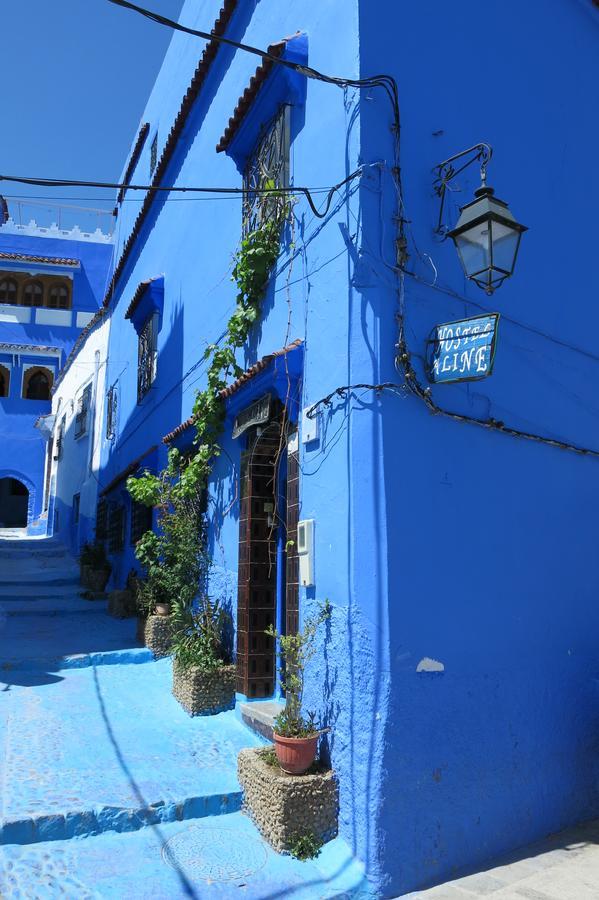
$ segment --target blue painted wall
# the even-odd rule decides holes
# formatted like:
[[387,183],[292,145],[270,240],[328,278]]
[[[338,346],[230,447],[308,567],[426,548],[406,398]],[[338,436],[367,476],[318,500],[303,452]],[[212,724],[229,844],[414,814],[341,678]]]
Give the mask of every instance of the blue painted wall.
[[[45,356],[0,352],[0,363],[12,364],[9,397],[0,399],[0,433],[3,439],[0,445],[0,477],[13,477],[26,485],[30,493],[28,523],[29,533],[46,533],[48,520],[43,510],[43,493],[46,441],[33,425],[39,416],[50,414],[51,401],[26,400],[21,397],[23,366],[36,364],[49,366],[57,376],[81,330],[77,325],[77,313],[93,314],[98,308],[106,286],[113,248],[111,243],[44,236],[39,229],[37,234],[14,234],[9,227],[0,229],[0,252],[80,260],[80,267],[73,270],[60,269],[53,265],[34,264],[0,260],[0,271],[13,272],[34,270],[49,275],[59,276],[68,272],[73,274],[71,326],[36,324],[32,316],[32,323],[0,322],[0,343],[57,348],[59,355]],[[7,309],[0,304],[0,314]]]
[[[318,709],[332,729],[325,748],[341,779],[340,828],[385,898],[434,883],[500,852],[599,811],[597,788],[596,596],[599,586],[594,537],[596,460],[430,415],[420,401],[400,387],[379,395],[359,388],[347,399],[336,397],[320,418],[320,440],[301,447],[301,517],[316,520],[316,587],[301,593],[302,616],[328,596],[334,614],[322,637],[321,657],[308,676],[306,707]],[[245,367],[298,337],[305,342],[301,406],[309,406],[341,385],[403,381],[394,366],[398,311],[403,313],[418,376],[432,326],[487,310],[502,313],[494,374],[482,383],[434,386],[433,397],[446,408],[599,449],[595,392],[598,277],[593,268],[599,186],[588,163],[599,137],[596,115],[580,85],[598,83],[598,15],[590,2],[464,3],[450,8],[440,0],[408,5],[377,1],[338,5],[263,0],[239,4],[226,35],[261,47],[299,29],[308,35],[310,66],[354,78],[389,71],[400,85],[401,151],[410,276],[401,277],[396,267],[397,207],[390,108],[380,88],[361,92],[308,81],[304,106],[294,106],[291,175],[297,185],[332,185],[363,164],[361,181],[338,193],[326,220],[317,220],[299,197],[259,325],[239,363]],[[120,280],[113,302],[107,383],[118,386],[120,411],[116,438],[104,443],[101,485],[106,486],[154,444],[160,449],[143,462],[156,467],[165,461],[163,436],[191,413],[195,391],[204,385],[203,349],[222,335],[236,297],[229,277],[242,221],[238,199],[171,195],[155,200]],[[432,234],[439,210],[430,172],[436,163],[482,139],[495,147],[488,179],[530,230],[524,237],[515,276],[492,299],[464,282],[454,249]],[[241,185],[236,160],[214,149],[257,63],[254,58],[222,48],[195,102],[164,183]],[[210,492],[213,593],[235,599],[239,510],[237,487],[241,446],[226,433]],[[159,156],[204,44],[176,34],[142,119],[152,126],[133,179],[148,180],[151,141],[157,131]],[[155,385],[137,404],[137,333],[124,314],[140,282],[164,274],[164,301]],[[221,3],[188,1],[181,20],[209,29]],[[473,168],[459,178],[460,194],[450,197],[449,219],[479,184]],[[117,259],[142,201],[121,207]],[[114,556],[113,583],[121,586],[135,557],[128,541],[125,552]],[[241,406],[260,394],[250,385],[235,398]],[[121,481],[111,499],[129,504]]]

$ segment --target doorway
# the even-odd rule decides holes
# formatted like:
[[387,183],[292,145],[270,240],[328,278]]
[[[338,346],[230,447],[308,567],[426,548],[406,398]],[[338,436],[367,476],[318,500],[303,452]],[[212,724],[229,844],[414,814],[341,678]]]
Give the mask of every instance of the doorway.
[[20,481],[12,477],[0,478],[0,527],[17,528],[23,528],[27,527],[28,520],[29,492],[26,486]]

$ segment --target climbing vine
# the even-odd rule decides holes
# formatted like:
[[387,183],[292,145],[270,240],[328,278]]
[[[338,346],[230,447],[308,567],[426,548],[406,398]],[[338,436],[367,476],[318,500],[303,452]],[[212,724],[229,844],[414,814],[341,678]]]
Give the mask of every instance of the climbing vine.
[[[193,417],[195,429],[194,452],[186,458],[175,448],[169,449],[168,462],[165,472],[172,485],[170,489],[175,496],[190,497],[206,486],[215,460],[220,454],[219,438],[224,424],[225,408],[221,393],[226,388],[231,374],[237,379],[243,371],[236,361],[236,351],[246,343],[252,327],[259,317],[270,273],[279,255],[281,230],[288,211],[288,205],[282,206],[277,216],[264,221],[259,228],[244,237],[235,256],[232,278],[237,287],[237,292],[235,309],[227,324],[224,340],[218,344],[209,344],[204,354],[204,360],[208,362],[206,387],[197,393],[193,409]],[[149,506],[159,505],[164,484],[164,472],[157,475],[146,473],[138,477],[130,477],[127,481],[127,489],[134,500]]]

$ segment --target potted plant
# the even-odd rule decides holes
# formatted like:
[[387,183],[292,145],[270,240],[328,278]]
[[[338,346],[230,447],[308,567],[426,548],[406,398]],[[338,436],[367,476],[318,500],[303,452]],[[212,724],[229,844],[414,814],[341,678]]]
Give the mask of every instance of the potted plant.
[[81,549],[80,558],[81,583],[90,590],[96,593],[103,592],[110,576],[111,570],[111,566],[106,554],[105,548],[103,544],[98,542],[94,543],[86,542]]
[[173,636],[173,694],[190,715],[205,715],[214,714],[234,707],[236,673],[227,650],[225,637],[230,621],[230,616],[221,603],[203,595],[188,608],[177,602],[172,604]]
[[278,641],[281,664],[280,669],[282,685],[286,693],[286,707],[275,719],[273,725],[273,736],[276,755],[281,769],[290,774],[297,775],[304,774],[314,762],[321,732],[316,725],[314,712],[306,716],[302,715],[302,705],[305,671],[307,664],[316,652],[315,640],[318,629],[331,616],[331,608],[327,599],[316,614],[307,619],[302,630],[294,634],[282,635],[271,626],[265,633]]

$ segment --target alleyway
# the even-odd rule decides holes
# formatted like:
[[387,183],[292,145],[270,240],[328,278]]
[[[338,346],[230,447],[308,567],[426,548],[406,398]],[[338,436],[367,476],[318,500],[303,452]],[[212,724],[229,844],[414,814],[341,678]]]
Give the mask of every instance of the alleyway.
[[77,565],[54,540],[27,540],[8,537],[0,541],[0,778],[2,786],[0,829],[0,897],[4,900],[47,898],[170,898],[239,895],[253,898],[358,896],[363,874],[340,839],[329,843],[315,862],[301,862],[275,854],[240,810],[241,796],[235,773],[238,750],[261,741],[230,712],[196,720],[188,717],[171,695],[171,660],[154,661],[149,651],[136,644],[134,619],[118,621],[106,615],[106,602],[82,599]]

